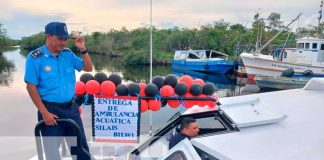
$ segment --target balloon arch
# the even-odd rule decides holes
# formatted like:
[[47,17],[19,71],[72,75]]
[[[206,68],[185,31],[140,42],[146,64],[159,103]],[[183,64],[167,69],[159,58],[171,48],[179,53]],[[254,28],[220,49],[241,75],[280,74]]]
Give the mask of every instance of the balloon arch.
[[216,89],[214,83],[206,83],[200,79],[194,79],[187,75],[182,76],[178,79],[174,74],[170,74],[164,78],[161,76],[154,76],[151,83],[147,84],[143,83],[136,83],[122,84],[122,79],[120,75],[116,74],[111,74],[108,76],[102,72],[97,72],[94,76],[89,73],[85,73],[81,75],[80,80],[76,82],[75,92],[77,96],[83,96],[86,94],[91,95],[114,96],[136,96],[140,101],[140,110],[142,113],[148,111],[146,110],[156,111],[160,110],[162,106],[167,105],[172,108],[176,108],[181,105],[186,108],[190,108],[196,105],[202,107],[208,106],[211,107],[217,107],[218,101],[218,97],[214,93]]

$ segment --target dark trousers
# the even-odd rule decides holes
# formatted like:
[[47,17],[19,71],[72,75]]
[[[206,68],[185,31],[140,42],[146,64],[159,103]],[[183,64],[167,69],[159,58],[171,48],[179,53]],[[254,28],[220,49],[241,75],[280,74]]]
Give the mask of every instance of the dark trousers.
[[[71,152],[71,146],[76,150],[72,150],[71,154],[73,159],[82,160],[89,160],[85,156],[80,150],[73,146],[77,146],[77,137],[76,139],[77,132],[75,128],[67,124],[63,123],[56,126],[49,126],[45,125],[41,132],[43,139],[44,150],[45,154],[46,160],[60,160],[59,148],[65,138],[65,140]],[[62,119],[71,119],[79,125],[81,134],[81,144],[89,153],[89,149],[85,135],[83,125],[82,123],[78,106],[76,103],[57,103],[42,101],[46,107],[48,111],[56,115]],[[38,114],[38,119],[39,121],[43,119],[39,111]]]

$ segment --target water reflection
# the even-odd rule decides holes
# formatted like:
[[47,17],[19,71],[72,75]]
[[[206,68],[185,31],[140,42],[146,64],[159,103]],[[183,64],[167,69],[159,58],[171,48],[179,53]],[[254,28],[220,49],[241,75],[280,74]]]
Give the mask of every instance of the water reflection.
[[[120,73],[122,76],[124,81],[139,82],[137,83],[142,82],[149,83],[150,75],[150,70],[149,66],[127,66],[123,65],[123,62],[121,58],[117,58],[113,57],[98,55],[91,55],[91,57],[94,67],[97,72],[100,71],[104,72],[108,74],[113,73]],[[165,76],[168,74],[170,74],[171,68],[170,66],[154,66],[153,69],[153,76],[156,75]]]
[[[142,82],[149,83],[150,74],[150,70],[149,66],[126,66],[123,75],[125,80],[129,80],[135,82]],[[171,68],[170,66],[157,66],[153,67],[153,76],[157,75],[164,76],[164,77],[169,74],[170,74]]]
[[189,70],[175,69],[173,67],[172,72],[172,73],[179,76],[188,75],[189,75],[194,78],[194,79],[199,78],[205,81],[205,82],[209,82],[214,83],[217,89],[231,89],[233,86],[234,85],[235,87],[237,79],[233,75],[227,74],[228,75],[222,74],[214,74],[216,73],[210,74],[199,72]]
[[108,56],[99,55],[91,54],[91,59],[93,63],[95,70],[99,71],[116,72],[122,72],[123,68],[123,63],[122,63],[120,58],[112,58]]
[[12,73],[16,70],[15,67],[14,62],[9,60],[1,54],[0,55],[0,85],[8,86],[13,82]]

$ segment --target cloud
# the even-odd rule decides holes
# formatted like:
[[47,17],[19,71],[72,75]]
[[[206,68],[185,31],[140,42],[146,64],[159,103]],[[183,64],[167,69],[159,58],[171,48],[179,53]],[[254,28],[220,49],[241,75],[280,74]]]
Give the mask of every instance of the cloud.
[[[128,29],[133,29],[139,27],[143,27],[144,24],[149,24],[150,12],[150,1],[146,0],[138,0],[134,1],[124,0],[97,0],[93,1],[85,0],[66,0],[62,1],[52,0],[33,0],[32,2],[28,0],[9,0],[11,1],[0,0],[0,22],[6,26],[10,37],[28,36],[32,34],[42,31],[45,24],[51,21],[62,21],[67,23],[70,30],[79,30],[88,33],[95,31],[106,32],[112,29],[119,29],[124,26]],[[266,17],[272,12],[277,12],[281,14],[283,19],[292,19],[300,12],[304,12],[303,19],[300,24],[309,23],[316,23],[316,15],[319,9],[319,0],[300,1],[292,0],[245,0],[241,1],[235,0],[204,0],[152,0],[153,4],[153,24],[159,28],[171,28],[175,26],[192,28],[201,25],[210,24],[218,20],[222,19],[233,24],[238,23],[245,25],[252,23],[255,12],[260,9],[262,16]]]

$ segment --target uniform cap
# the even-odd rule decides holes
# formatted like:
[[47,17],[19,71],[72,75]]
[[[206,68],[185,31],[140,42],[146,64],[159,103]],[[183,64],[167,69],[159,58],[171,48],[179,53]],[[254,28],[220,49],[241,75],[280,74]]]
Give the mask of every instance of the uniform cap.
[[52,23],[48,23],[45,27],[45,32],[46,34],[55,35],[61,38],[67,38],[65,39],[69,38],[67,27],[65,23],[59,22],[50,22]]

